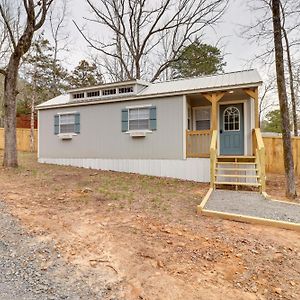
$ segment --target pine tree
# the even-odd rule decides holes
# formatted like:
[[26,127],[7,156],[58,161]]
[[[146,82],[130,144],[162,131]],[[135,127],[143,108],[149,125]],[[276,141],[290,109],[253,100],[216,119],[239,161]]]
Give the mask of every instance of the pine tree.
[[223,57],[221,51],[217,47],[207,44],[201,44],[197,38],[194,42],[184,48],[179,54],[176,61],[171,65],[174,74],[173,77],[176,78],[183,78],[197,76],[208,75],[220,72],[223,72],[223,67],[227,64],[223,61]]
[[96,64],[92,63],[92,64],[85,60],[81,60],[78,65],[73,71],[71,75],[69,77],[69,84],[71,88],[78,88],[83,87],[94,86],[103,83],[103,80],[102,75]]

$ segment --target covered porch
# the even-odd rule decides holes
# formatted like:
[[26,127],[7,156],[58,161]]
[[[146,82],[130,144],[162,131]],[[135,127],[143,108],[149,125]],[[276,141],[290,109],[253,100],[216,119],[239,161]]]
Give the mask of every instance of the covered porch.
[[187,126],[186,135],[186,158],[210,158],[210,169],[211,183],[213,188],[217,184],[252,185],[258,187],[263,191],[265,187],[264,147],[259,127],[258,86],[250,87],[238,87],[225,90],[211,91],[195,94],[186,95]]
[[[232,155],[245,156],[253,154],[252,147],[252,132],[254,128],[259,128],[258,99],[258,86],[251,88],[244,88],[232,89],[225,91],[216,91],[187,95],[186,98],[187,114],[186,147],[186,158],[205,158],[210,156],[210,148],[212,133],[214,129],[218,132],[218,144],[219,146],[218,155]],[[234,147],[223,149],[221,148],[231,142],[235,143]],[[238,141],[241,145],[236,145]],[[222,139],[224,135],[224,142]]]

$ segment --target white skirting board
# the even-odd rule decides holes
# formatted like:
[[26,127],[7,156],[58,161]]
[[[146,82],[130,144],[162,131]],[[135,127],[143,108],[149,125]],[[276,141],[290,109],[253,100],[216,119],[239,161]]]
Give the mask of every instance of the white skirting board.
[[149,159],[78,159],[74,158],[70,159],[46,158],[38,158],[39,163],[63,165],[87,168],[101,170],[106,170],[122,172],[135,173],[145,175],[175,178],[200,182],[210,182],[210,160],[207,158],[190,158],[183,160],[169,160],[161,159],[163,160]]

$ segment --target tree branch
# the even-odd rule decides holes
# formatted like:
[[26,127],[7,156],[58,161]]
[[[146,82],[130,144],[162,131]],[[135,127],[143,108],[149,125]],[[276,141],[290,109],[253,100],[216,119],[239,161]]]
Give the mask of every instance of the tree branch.
[[10,27],[10,23],[6,15],[3,7],[1,3],[0,6],[0,13],[2,17],[6,27],[12,44],[14,49],[15,50],[17,46],[16,43],[11,26]]

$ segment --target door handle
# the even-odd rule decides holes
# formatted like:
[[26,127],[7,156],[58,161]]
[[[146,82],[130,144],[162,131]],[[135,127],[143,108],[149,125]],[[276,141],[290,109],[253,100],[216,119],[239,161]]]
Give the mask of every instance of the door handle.
[[220,134],[224,133],[223,132],[222,128],[220,131]]

